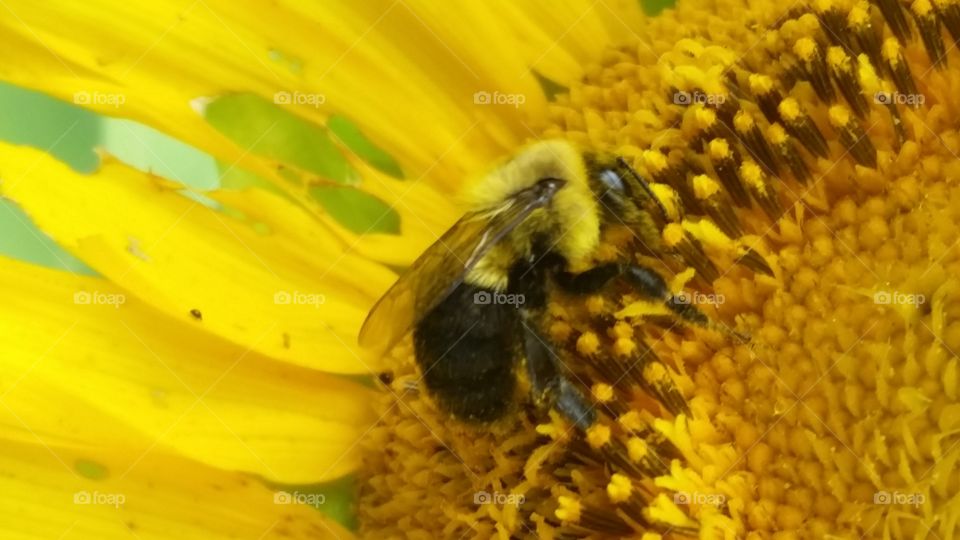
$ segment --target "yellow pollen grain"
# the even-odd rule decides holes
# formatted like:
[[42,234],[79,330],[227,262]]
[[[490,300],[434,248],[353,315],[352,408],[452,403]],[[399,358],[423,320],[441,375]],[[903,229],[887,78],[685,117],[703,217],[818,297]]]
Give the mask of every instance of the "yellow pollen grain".
[[933,7],[929,1],[930,0],[915,0],[911,6],[911,10],[918,16],[922,17],[926,17],[931,15],[933,11]]
[[685,232],[682,226],[676,223],[669,223],[664,229],[662,236],[665,244],[669,247],[674,247],[680,244],[685,237]]
[[851,112],[846,106],[840,105],[831,106],[828,113],[831,124],[835,127],[840,128],[846,127],[851,122]]
[[645,380],[651,383],[656,383],[663,380],[668,375],[663,365],[657,362],[646,365],[643,371],[643,376]]
[[581,502],[577,498],[566,496],[559,496],[557,499],[558,507],[554,515],[563,522],[576,523],[580,521],[582,506]]
[[576,348],[579,353],[584,355],[591,356],[595,355],[599,350],[600,342],[598,337],[593,331],[586,331],[578,337],[576,344]]
[[778,123],[775,123],[770,125],[767,131],[767,135],[769,139],[774,145],[779,146],[788,142],[788,135],[786,132],[784,127]]
[[772,79],[766,75],[754,74],[750,74],[748,82],[751,92],[758,95],[765,95],[774,89],[774,83]]
[[839,72],[848,73],[852,71],[852,67],[849,57],[841,47],[833,46],[828,49],[827,56],[827,62],[832,69]]
[[697,125],[700,129],[707,129],[715,125],[717,119],[716,112],[711,109],[704,107],[700,107],[694,112]]
[[617,422],[624,428],[631,431],[639,431],[645,427],[644,423],[638,411],[634,410],[631,410],[618,417]]
[[720,138],[716,138],[710,141],[708,150],[711,157],[716,160],[728,159],[732,157],[732,154],[728,142],[724,139]]
[[611,385],[604,383],[595,383],[591,389],[591,392],[596,400],[602,403],[610,402],[614,397],[614,391]]
[[849,11],[847,19],[848,26],[855,29],[864,27],[870,24],[869,5],[867,1],[859,1]]
[[614,354],[619,357],[628,357],[636,351],[637,346],[633,339],[624,337],[625,338],[619,338],[615,340],[612,349]]
[[627,442],[628,457],[635,463],[639,463],[649,456],[649,448],[646,441],[638,437],[630,437]]
[[749,133],[756,125],[752,116],[745,111],[741,110],[737,112],[734,118],[734,125],[736,130],[741,133]]
[[718,192],[720,191],[720,184],[707,175],[698,175],[693,178],[692,182],[695,196],[700,200],[704,200],[708,199]]
[[763,173],[760,167],[755,162],[747,160],[743,162],[739,170],[742,178],[745,182],[753,186],[762,192],[766,192],[766,184],[764,181]]
[[588,429],[586,433],[588,443],[593,449],[598,449],[608,444],[611,439],[611,431],[610,427],[602,424],[595,424]]
[[624,321],[617,321],[609,332],[610,337],[615,339],[622,338],[632,338],[634,335],[634,330],[632,325]]
[[549,332],[551,339],[558,343],[565,343],[572,333],[572,328],[566,321],[555,321],[550,325]]
[[778,111],[780,114],[786,121],[791,122],[801,119],[803,115],[802,109],[796,99],[788,97],[781,101],[781,102],[778,106]]
[[832,0],[816,0],[814,3],[815,10],[819,13],[825,13],[835,8]]
[[819,48],[816,42],[810,38],[807,37],[799,39],[794,45],[793,50],[798,57],[807,62],[813,61],[819,53]]
[[901,46],[898,40],[894,37],[890,37],[884,41],[881,50],[883,58],[893,66],[896,66],[899,62],[901,54]]
[[603,297],[598,295],[594,295],[587,298],[585,302],[585,306],[590,314],[594,316],[600,315],[604,313],[605,302]]
[[559,303],[554,301],[552,301],[547,303],[547,313],[552,317],[563,319],[567,319],[568,315],[566,307]]
[[647,150],[642,153],[642,160],[647,169],[653,174],[657,174],[667,168],[667,162],[666,157],[661,152],[654,150]]
[[611,477],[611,479],[607,486],[607,493],[611,501],[618,503],[627,501],[631,496],[633,492],[633,487],[632,482],[629,477],[619,473],[614,473]]

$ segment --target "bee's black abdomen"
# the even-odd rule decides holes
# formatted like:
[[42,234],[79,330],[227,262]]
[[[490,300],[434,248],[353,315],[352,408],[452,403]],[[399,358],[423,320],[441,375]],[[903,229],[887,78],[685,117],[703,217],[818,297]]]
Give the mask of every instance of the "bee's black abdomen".
[[498,298],[490,291],[462,283],[454,292],[424,317],[414,331],[414,342],[417,360],[427,389],[442,408],[462,420],[484,422],[499,419],[509,411],[513,403],[516,386],[517,333],[519,326],[519,314],[516,306],[505,302],[503,295]]

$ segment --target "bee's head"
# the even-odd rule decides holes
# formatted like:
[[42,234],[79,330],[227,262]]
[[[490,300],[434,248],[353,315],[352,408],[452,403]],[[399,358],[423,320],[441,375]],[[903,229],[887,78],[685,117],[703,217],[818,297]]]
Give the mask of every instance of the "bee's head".
[[650,221],[659,222],[666,220],[666,211],[644,178],[639,175],[622,157],[614,156],[610,157],[586,154],[585,159],[591,189],[597,199],[604,223],[614,225],[621,224],[633,227]]

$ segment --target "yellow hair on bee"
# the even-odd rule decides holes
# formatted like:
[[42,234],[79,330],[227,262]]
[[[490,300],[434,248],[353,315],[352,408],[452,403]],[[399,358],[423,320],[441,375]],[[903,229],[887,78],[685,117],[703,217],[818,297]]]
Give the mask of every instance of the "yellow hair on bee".
[[554,196],[549,205],[532,212],[530,216],[487,254],[466,277],[466,281],[475,285],[501,290],[506,287],[508,268],[519,258],[529,255],[532,248],[531,239],[539,234],[545,234],[555,243],[551,249],[565,258],[572,267],[583,266],[600,245],[600,212],[596,198],[590,186],[583,151],[572,143],[562,140],[547,140],[531,144],[500,164],[474,184],[466,195],[473,210],[493,208],[510,199],[513,195],[545,178],[561,179],[567,182]]

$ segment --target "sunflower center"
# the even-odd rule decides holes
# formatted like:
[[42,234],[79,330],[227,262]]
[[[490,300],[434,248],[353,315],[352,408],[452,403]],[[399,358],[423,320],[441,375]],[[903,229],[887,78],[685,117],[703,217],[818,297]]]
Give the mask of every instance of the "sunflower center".
[[633,253],[613,234],[598,258],[622,256],[662,268],[675,289],[712,320],[703,327],[691,327],[622,288],[591,298],[558,298],[551,307],[550,337],[564,348],[564,361],[598,406],[599,421],[582,435],[554,414],[548,423],[529,410],[482,432],[447,420],[410,383],[418,379],[408,350],[396,351],[401,364],[383,402],[384,417],[368,438],[361,518],[368,533],[386,536],[402,531],[447,537],[468,533],[550,537],[602,535],[740,537],[951,537],[957,533],[960,443],[960,256],[956,223],[960,217],[960,144],[954,100],[960,88],[954,39],[960,38],[960,1],[935,2],[828,2],[800,3],[786,11],[770,2],[720,2],[716,11],[684,5],[650,23],[649,37],[608,52],[567,95],[558,96],[540,133],[618,152],[651,182],[673,218],[655,252]]

